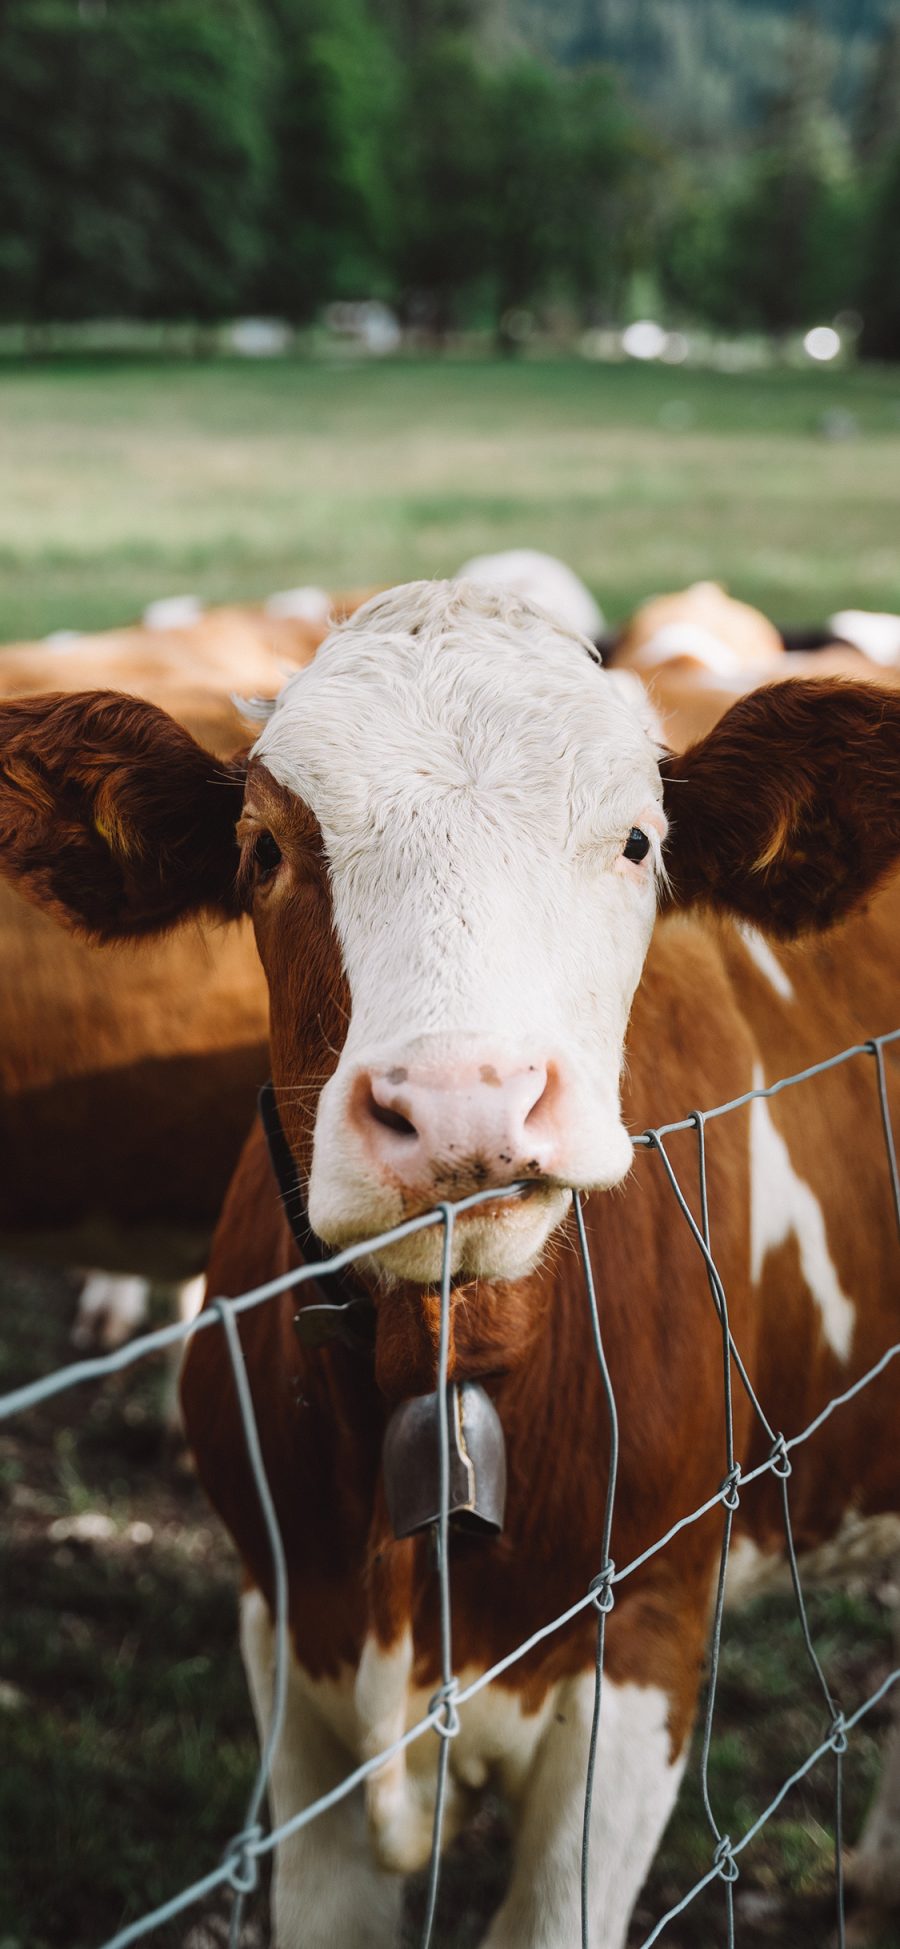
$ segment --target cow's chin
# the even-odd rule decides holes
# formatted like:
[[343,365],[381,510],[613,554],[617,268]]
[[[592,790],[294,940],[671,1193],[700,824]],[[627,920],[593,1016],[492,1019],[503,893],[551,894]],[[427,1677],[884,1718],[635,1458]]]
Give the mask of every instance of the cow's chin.
[[[493,1281],[510,1281],[523,1277],[535,1268],[556,1228],[564,1221],[571,1203],[571,1192],[563,1187],[534,1185],[525,1196],[498,1198],[454,1217],[451,1253],[451,1274],[456,1283],[477,1278]],[[444,1248],[443,1226],[437,1223],[360,1257],[359,1270],[393,1282],[410,1282],[433,1286],[441,1282]]]

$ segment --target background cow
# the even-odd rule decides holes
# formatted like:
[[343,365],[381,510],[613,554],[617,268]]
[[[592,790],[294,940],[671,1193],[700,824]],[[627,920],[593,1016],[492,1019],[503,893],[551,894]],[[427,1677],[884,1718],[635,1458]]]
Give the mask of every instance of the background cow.
[[[896,1023],[897,886],[871,899],[900,855],[900,699],[867,686],[780,686],[743,700],[703,742],[673,760],[658,752],[636,701],[597,667],[586,645],[522,603],[459,585],[415,585],[369,604],[285,690],[243,773],[222,767],[152,707],[107,696],[9,706],[1,715],[10,771],[0,802],[5,868],[44,909],[103,938],[138,938],[197,910],[251,911],[271,995],[273,1072],[284,1128],[318,1234],[340,1245],[470,1189],[529,1180],[529,1195],[456,1221],[450,1373],[486,1385],[506,1434],[510,1489],[503,1536],[460,1538],[453,1551],[454,1662],[465,1674],[483,1670],[585,1590],[597,1569],[610,1433],[577,1263],[568,1246],[569,1185],[592,1192],[586,1216],[623,1439],[612,1551],[623,1565],[717,1487],[724,1473],[720,1334],[700,1262],[659,1169],[643,1157],[622,1196],[633,1158],[628,1132],[695,1101],[711,1105]],[[427,1540],[392,1538],[379,1466],[383,1428],[396,1403],[435,1386],[439,1228],[378,1252],[362,1281],[376,1308],[374,1355],[297,1343],[290,1296],[243,1317],[241,1336],[288,1558],[293,1649],[288,1726],[274,1763],[273,1812],[282,1820],[418,1718],[441,1678],[437,1592]],[[871,1075],[849,1065],[823,1078],[814,1098],[793,1092],[718,1124],[708,1143],[713,1234],[734,1333],[773,1428],[792,1435],[896,1337],[896,1246]],[[721,1529],[715,1515],[683,1532],[628,1580],[610,1617],[594,1825],[592,1942],[616,1949],[676,1792],[696,1705]],[[484,1941],[493,1949],[561,1949],[577,1936],[580,1823],[592,1690],[594,1619],[587,1613],[538,1646],[465,1713],[451,1752],[450,1831],[493,1778],[518,1807],[518,1843],[510,1889]],[[420,1744],[367,1783],[368,1843],[357,1801],[345,1801],[282,1847],[274,1894],[278,1943],[364,1945],[396,1941],[400,1871],[419,1865],[430,1845],[432,1755]],[[183,1392],[198,1466],[245,1560],[243,1646],[261,1729],[271,1690],[270,1564],[220,1333],[193,1342]],[[794,1456],[794,1527],[804,1553],[853,1520],[899,1510],[892,1369]],[[257,1131],[233,1181],[210,1266],[212,1289],[238,1291],[297,1262],[293,1238]],[[778,1484],[767,1478],[741,1499],[734,1595],[766,1575],[781,1543]],[[739,1390],[734,1434],[745,1467],[763,1459],[767,1446]],[[788,948],[793,934],[828,928],[820,947]],[[690,1137],[671,1147],[680,1168],[695,1158]]]
[[[890,685],[900,683],[900,621],[853,611],[833,618],[833,640],[828,640],[830,630],[797,632],[810,639],[819,634],[825,639],[816,648],[787,650],[784,636],[762,612],[733,598],[715,582],[701,582],[643,603],[613,636],[604,639],[604,650],[615,669],[631,671],[641,679],[660,718],[667,743],[678,748],[709,731],[735,699],[768,682],[841,677]],[[839,637],[838,624],[848,633]]]
[[[140,1323],[152,1278],[178,1281],[182,1308],[198,1304],[197,1274],[266,1069],[267,997],[247,925],[224,931],[204,918],[174,938],[148,942],[140,956],[112,943],[100,955],[81,938],[62,938],[52,923],[8,886],[0,889],[0,988],[6,998],[0,1040],[0,1136],[4,1165],[0,1197],[0,1235],[19,1254],[93,1267],[82,1292],[74,1336],[78,1344],[114,1344]],[[11,647],[0,656],[0,698],[114,687],[161,705],[217,755],[229,754],[248,733],[234,696],[272,695],[290,671],[309,661],[328,626],[328,614],[343,614],[356,600],[296,590],[264,606],[211,610],[173,625],[171,604],[140,626]]]

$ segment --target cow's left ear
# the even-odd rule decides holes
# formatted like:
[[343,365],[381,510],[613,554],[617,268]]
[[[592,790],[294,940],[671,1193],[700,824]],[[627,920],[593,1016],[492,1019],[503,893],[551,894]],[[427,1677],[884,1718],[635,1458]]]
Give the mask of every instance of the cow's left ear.
[[179,920],[204,909],[230,916],[240,910],[234,886],[239,855],[234,830],[242,805],[244,760],[224,764],[160,709],[144,701],[109,691],[29,698],[0,704],[0,871],[30,899],[64,923],[101,942],[163,932]]
[[782,938],[831,925],[873,890],[900,861],[900,695],[872,684],[789,680],[754,692],[738,701],[701,742],[662,761],[665,809],[671,825],[664,853],[670,881],[667,903],[682,908],[698,904],[733,913]]

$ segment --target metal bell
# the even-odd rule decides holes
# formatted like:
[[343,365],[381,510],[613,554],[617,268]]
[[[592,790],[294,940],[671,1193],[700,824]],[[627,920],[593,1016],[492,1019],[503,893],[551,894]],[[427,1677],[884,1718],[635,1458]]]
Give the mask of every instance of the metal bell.
[[[502,1531],[506,1496],[506,1458],[503,1428],[494,1405],[480,1383],[449,1384],[445,1392],[449,1446],[449,1518],[455,1528],[473,1533],[494,1533]],[[399,1539],[438,1523],[440,1511],[439,1396],[436,1392],[407,1399],[394,1411],[386,1429],[383,1446],[383,1468],[387,1505],[395,1536]]]

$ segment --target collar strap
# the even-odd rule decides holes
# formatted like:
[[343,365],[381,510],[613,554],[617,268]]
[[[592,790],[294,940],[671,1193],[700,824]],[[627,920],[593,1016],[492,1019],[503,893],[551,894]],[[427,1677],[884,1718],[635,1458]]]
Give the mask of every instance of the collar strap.
[[[357,1353],[371,1355],[374,1349],[375,1311],[372,1301],[360,1292],[347,1270],[323,1273],[314,1281],[304,1282],[303,1293],[311,1296],[307,1303],[302,1302],[293,1322],[302,1344],[317,1347],[338,1339]],[[282,1205],[301,1259],[305,1265],[321,1265],[329,1259],[329,1250],[312,1228],[293,1157],[282,1127],[274,1085],[270,1080],[260,1088],[258,1100],[259,1112]]]
[[[453,1526],[490,1534],[503,1529],[506,1488],[506,1459],[503,1431],[496,1410],[482,1386],[475,1383],[449,1384],[446,1405],[450,1465],[448,1515]],[[440,1398],[437,1392],[401,1403],[389,1421],[384,1443],[383,1466],[386,1498],[395,1536],[401,1538],[437,1524],[440,1518]],[[375,1343],[375,1308],[368,1296],[358,1291],[345,1271],[323,1273],[304,1287],[312,1296],[294,1315],[294,1328],[302,1345],[314,1348],[337,1340],[371,1361]],[[259,1089],[259,1111],[283,1208],[301,1259],[307,1265],[320,1265],[329,1258],[328,1249],[312,1229],[293,1158],[280,1119],[274,1085],[270,1080]]]

